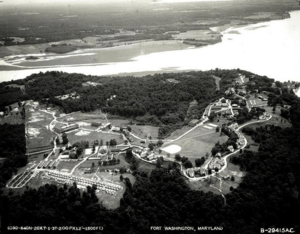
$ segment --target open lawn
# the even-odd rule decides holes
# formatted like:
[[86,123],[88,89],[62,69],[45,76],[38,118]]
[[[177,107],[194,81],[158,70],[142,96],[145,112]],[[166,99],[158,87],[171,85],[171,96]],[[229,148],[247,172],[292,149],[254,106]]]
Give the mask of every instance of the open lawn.
[[151,136],[152,140],[157,140],[158,138],[158,133],[159,127],[156,127],[148,125],[130,125],[130,126],[132,130],[131,132],[135,135],[143,139],[146,139],[148,135]]
[[193,190],[197,190],[205,192],[212,192],[218,195],[221,195],[219,191],[216,189],[210,186],[211,185],[215,187],[219,188],[220,184],[219,180],[213,177],[212,177],[210,181],[210,179],[203,181],[190,181],[186,180],[186,182],[191,189]]
[[182,128],[178,129],[171,133],[171,135],[164,140],[173,140],[177,138],[192,128],[193,127],[187,126],[183,126]]
[[[245,175],[245,172],[241,171],[239,165],[232,164],[229,160],[230,160],[230,157],[226,159],[228,164],[227,165],[226,169],[224,169],[220,174],[219,172],[219,177],[224,177],[228,175],[233,176],[234,176],[234,181],[231,181],[231,179],[225,180],[223,180],[222,185],[222,191],[225,195],[226,194],[230,192],[230,187],[236,188],[242,180],[242,179]],[[235,154],[235,156],[238,156],[238,154]]]
[[58,164],[57,169],[57,170],[68,169],[69,171],[70,172],[75,166],[81,162],[82,161],[62,161]]
[[50,123],[53,119],[52,115],[49,114],[42,111],[39,111],[34,109],[28,105],[27,107],[26,116],[25,130],[26,138],[26,144],[27,148],[32,150],[37,147],[46,146],[50,145],[50,142],[53,137],[56,136],[54,133],[49,130],[49,125]]
[[[139,160],[138,170],[137,168],[137,170],[141,172],[145,172],[146,174],[150,175],[152,170],[153,170],[157,167],[156,166],[155,164],[148,163],[141,160]],[[163,165],[164,168],[168,168],[169,163],[170,164],[173,164],[173,162],[165,161],[164,160]]]
[[[115,169],[119,169],[123,167],[128,168],[129,168],[129,165],[125,160],[123,156],[118,156],[114,158],[118,159],[118,158],[120,159],[120,163],[119,164],[103,166],[103,164],[100,168],[100,171],[102,171],[106,169],[111,169],[109,170]],[[79,166],[76,170],[81,170],[83,168],[90,168],[92,165],[93,162],[95,166],[95,171],[98,167],[98,162],[101,160],[97,159],[93,159],[91,160],[87,160]]]
[[75,112],[68,114],[62,117],[58,118],[58,121],[67,122],[73,122],[87,120],[93,120],[99,122],[97,121],[103,122],[105,120],[105,116],[99,111],[97,112],[89,113]]
[[[112,183],[119,185],[121,185],[123,189],[119,190],[115,196],[108,194],[107,193],[102,191],[98,192],[96,192],[96,194],[99,200],[99,203],[102,203],[102,205],[109,209],[114,209],[118,208],[120,204],[120,200],[123,196],[124,193],[126,189],[126,187],[124,183],[120,181],[120,174],[112,174],[105,172],[100,172],[88,174],[84,174],[80,171],[76,170],[75,173],[76,176],[80,176],[86,178],[92,178],[96,176],[100,181]],[[132,185],[134,184],[136,180],[134,176],[130,174],[126,173],[121,175],[125,178],[129,178]]]
[[[35,162],[37,165],[40,161],[44,160],[44,155],[43,157],[44,153],[40,153],[42,154],[30,155],[28,158],[28,162]],[[49,158],[52,159],[54,158]]]
[[243,135],[246,137],[247,141],[247,145],[251,146],[250,147],[245,149],[250,150],[254,152],[258,152],[259,144],[254,142],[251,137],[252,136],[249,136],[245,134]]
[[[99,203],[103,203],[101,204],[108,209],[115,209],[119,207],[120,205],[120,200],[123,196],[124,192],[126,191],[126,187],[124,183],[120,181],[120,174],[112,175],[108,174],[110,173],[101,172],[99,173],[97,173],[98,179],[99,178],[104,181],[111,182],[115,184],[121,185],[123,188],[122,190],[118,190],[116,196],[113,196],[104,192],[97,193],[97,197],[99,198]],[[123,174],[122,174],[124,178],[128,177],[133,186],[136,180],[134,176],[130,174],[127,173]]]
[[[283,128],[291,127],[292,125],[288,120],[282,117],[281,116],[281,109],[284,109],[280,107],[276,107],[275,112],[271,111],[273,110],[273,107],[267,106],[263,108],[265,108],[267,112],[271,113],[272,117],[270,121],[269,121],[266,123],[277,125],[275,126],[279,126]],[[282,119],[282,123],[281,121]]]
[[108,116],[108,122],[112,124],[114,126],[119,127],[123,127],[127,126],[130,122],[130,120],[126,119],[121,119],[109,118]]
[[[220,137],[220,133],[216,132],[215,129],[216,128],[208,129],[201,126],[193,131],[186,135],[182,138],[174,142],[170,143],[164,144],[164,148],[165,147],[171,144],[179,145],[182,149],[179,153],[181,156],[185,156],[189,158],[193,164],[195,161],[195,159],[205,156],[205,155],[208,151],[209,155],[211,151],[215,144],[219,141],[222,145],[228,138],[225,134]],[[171,155],[172,158],[176,155]],[[204,126],[208,126],[210,125],[206,125]]]

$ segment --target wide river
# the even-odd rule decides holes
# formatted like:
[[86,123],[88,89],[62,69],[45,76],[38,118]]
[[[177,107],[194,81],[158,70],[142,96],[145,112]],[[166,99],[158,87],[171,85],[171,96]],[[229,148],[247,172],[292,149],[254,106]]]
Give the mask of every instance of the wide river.
[[0,82],[24,78],[33,73],[56,70],[72,73],[81,73],[91,75],[111,75],[128,73],[129,74],[153,74],[154,72],[173,71],[196,70],[206,70],[218,68],[228,69],[237,68],[243,69],[281,81],[293,80],[300,81],[300,11],[290,12],[291,18],[273,21],[237,28],[230,28],[223,32],[222,42],[217,44],[199,48],[192,48],[179,42],[146,42],[128,46],[122,46],[113,48],[85,50],[75,52],[63,55],[53,55],[37,54],[41,58],[36,61],[32,61],[24,60],[25,56],[19,56],[12,59],[13,63],[9,64],[0,58]]

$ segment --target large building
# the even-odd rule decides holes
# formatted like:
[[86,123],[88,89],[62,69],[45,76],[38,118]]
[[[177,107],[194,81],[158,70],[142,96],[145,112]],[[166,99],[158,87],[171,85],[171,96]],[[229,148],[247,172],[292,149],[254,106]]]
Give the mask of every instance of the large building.
[[77,124],[70,124],[72,125],[61,126],[57,126],[57,124],[54,128],[54,130],[58,133],[63,133],[69,131],[74,130],[79,128],[79,125]]

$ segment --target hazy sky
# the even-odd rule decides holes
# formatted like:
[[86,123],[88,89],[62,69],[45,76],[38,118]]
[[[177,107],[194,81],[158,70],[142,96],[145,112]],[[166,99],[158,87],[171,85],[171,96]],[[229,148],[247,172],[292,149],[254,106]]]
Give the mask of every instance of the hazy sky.
[[[35,4],[33,5],[52,4],[90,4],[103,3],[122,2],[154,2],[154,0],[0,0],[1,1],[3,1],[0,5],[1,8],[1,4],[6,5],[20,5],[25,4],[29,6]],[[195,2],[200,1],[198,2],[205,1],[231,1],[229,0],[156,0],[157,3],[164,3],[183,2]]]
[[113,2],[136,1],[138,0],[0,0],[4,2],[1,4],[9,5],[13,4],[14,5],[19,5],[24,4],[28,5],[33,4],[37,5],[46,4],[58,4],[56,3],[65,4],[71,4],[90,3],[106,3]]

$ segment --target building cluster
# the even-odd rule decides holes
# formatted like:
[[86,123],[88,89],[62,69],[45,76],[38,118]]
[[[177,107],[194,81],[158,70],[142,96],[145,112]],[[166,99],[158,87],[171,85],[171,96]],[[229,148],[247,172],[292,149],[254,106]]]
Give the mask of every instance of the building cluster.
[[93,87],[95,87],[103,84],[95,82],[90,81],[86,81],[88,82],[82,83],[83,88],[84,87],[90,87],[88,86]]
[[75,92],[72,93],[63,95],[55,96],[55,98],[61,100],[65,100],[70,98],[71,99],[80,99],[80,96]]
[[140,148],[135,148],[133,151],[133,153],[138,154],[139,157],[145,160],[150,161],[156,161],[157,159],[158,158],[162,156],[163,155],[159,155],[153,151],[152,151],[148,148],[138,149]]
[[244,75],[240,74],[238,74],[238,77],[234,80],[234,84],[239,85],[241,85],[245,83],[248,83],[250,79]]
[[238,135],[238,139],[236,143],[238,149],[240,149],[245,143],[245,139],[243,135],[238,132],[235,133]]
[[51,169],[56,169],[60,161],[58,160],[51,160],[47,161],[43,160],[45,161],[40,161],[40,162],[37,166],[38,169],[42,168],[46,169],[44,168]]
[[73,147],[72,149],[68,150],[67,151],[65,147],[63,147],[60,149],[64,151],[58,155],[58,158],[61,159],[73,159],[78,157],[76,157],[77,153],[77,147]]
[[270,114],[266,112],[264,112],[263,115],[259,116],[259,120],[265,120],[269,118],[270,116]]
[[213,104],[212,109],[212,110],[216,111],[217,110],[226,109],[224,108],[229,108],[230,104],[230,100],[224,98],[220,98],[217,102]]
[[218,155],[217,153],[216,158],[215,156],[211,161],[208,166],[209,169],[214,170],[215,170],[217,167],[219,171],[225,164],[225,162],[224,158],[219,157],[221,156],[217,156]]
[[198,176],[198,177],[202,176],[201,177],[206,175],[206,173],[205,169],[204,169],[200,167],[193,167],[195,168],[190,168],[186,170],[186,174],[190,177],[193,178]]
[[98,181],[95,179],[84,178],[72,175],[64,174],[59,172],[53,171],[47,171],[49,172],[45,172],[45,177],[48,178],[53,179],[58,182],[61,183],[65,183],[71,185],[75,182],[79,188],[86,188],[87,186],[91,186],[96,185],[97,187],[97,192],[103,191],[107,193],[107,194],[116,195],[117,191],[123,188],[122,187],[122,186],[111,183],[106,182]]
[[77,124],[72,124],[63,126],[57,125],[55,125],[54,130],[58,133],[63,133],[69,131],[74,130],[79,128],[79,125]]

